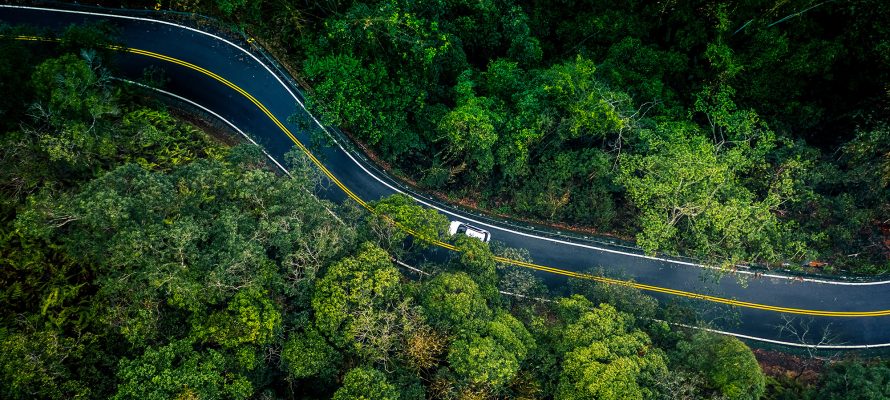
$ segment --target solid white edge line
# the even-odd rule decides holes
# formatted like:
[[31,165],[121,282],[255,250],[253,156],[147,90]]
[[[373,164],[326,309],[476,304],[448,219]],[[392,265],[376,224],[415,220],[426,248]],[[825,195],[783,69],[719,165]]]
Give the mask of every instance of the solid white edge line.
[[[226,39],[204,31],[167,21],[131,16],[82,11],[70,10],[59,10],[49,8],[0,4],[0,7],[26,9],[108,17],[143,21],[168,25],[187,30],[219,40],[239,50],[254,60],[275,78],[309,116],[333,141],[341,151],[366,173],[385,186],[398,193],[407,195],[417,202],[442,213],[467,220],[475,224],[518,235],[545,241],[627,256],[665,262],[671,264],[716,270],[723,270],[723,268],[683,261],[627,252],[545,237],[538,236],[478,221],[439,207],[424,200],[410,195],[386,182],[367,169],[359,162],[336,139],[306,108],[304,104],[293,92],[269,67],[253,54],[240,46]],[[866,282],[849,282],[790,276],[770,273],[761,273],[744,270],[738,270],[732,272],[753,276],[758,279],[763,278],[782,279],[794,282],[805,282],[834,285],[861,286],[881,285],[890,284],[890,280]]]
[[[679,323],[671,322],[653,318],[651,320],[689,329],[693,329],[750,340],[793,347],[806,348],[810,348],[820,350],[844,350],[867,349],[890,347],[890,343],[886,343],[867,345],[818,345],[774,340],[709,328]],[[541,302],[554,303],[555,300],[544,298],[528,296],[505,291],[499,290],[500,294],[519,298],[530,299]],[[397,259],[392,259],[395,263],[416,273],[426,276],[431,275],[427,272],[419,269],[405,263]]]
[[[718,334],[756,341],[793,347],[809,348],[820,350],[842,350],[869,349],[890,347],[890,343],[884,343],[868,345],[818,345],[783,341],[763,338],[731,332],[709,328],[679,323],[671,322],[653,318],[652,321],[663,322],[674,326],[705,331]],[[528,296],[499,290],[500,294],[516,297],[536,300],[536,301],[552,303],[556,301],[550,299]],[[427,274],[426,272],[412,267],[397,261],[401,265],[416,271]]]
[[[819,345],[782,341],[763,338],[731,332],[685,324],[666,321],[658,319],[651,319],[652,321],[663,322],[673,326],[683,327],[683,328],[700,330],[718,334],[756,341],[793,347],[810,348],[820,350],[844,350],[867,349],[890,347],[890,343],[885,343],[866,345]],[[499,294],[522,298],[532,299],[538,301],[552,303],[556,301],[544,298],[527,296],[499,290]],[[424,271],[411,267],[406,264],[399,262],[399,264],[411,269],[425,273]]]
[[693,326],[685,324],[657,320],[655,321],[665,322],[671,325],[700,330],[751,340],[794,347],[810,348],[820,350],[841,350],[868,349],[890,347],[890,343],[884,343],[868,345],[817,345],[801,343],[790,342],[768,339],[735,333],[715,329]]

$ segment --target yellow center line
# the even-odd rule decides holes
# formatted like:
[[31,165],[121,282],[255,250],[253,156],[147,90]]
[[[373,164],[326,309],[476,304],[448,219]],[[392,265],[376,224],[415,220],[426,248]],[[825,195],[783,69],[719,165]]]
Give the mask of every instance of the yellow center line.
[[[862,311],[836,311],[814,310],[774,306],[718,297],[622,280],[614,279],[585,273],[570,271],[502,257],[494,256],[495,261],[526,268],[574,278],[591,280],[603,283],[624,286],[643,290],[740,307],[793,314],[832,317],[874,317],[890,315],[890,310]],[[201,73],[208,76],[241,94],[258,108],[321,170],[323,174],[350,198],[369,211],[374,212],[373,207],[349,189],[313,155],[311,151],[296,138],[283,123],[252,95],[233,83],[211,71],[191,63],[168,56],[150,51],[119,46],[107,46],[109,49],[141,55],[173,63]],[[433,245],[454,251],[461,251],[461,249],[451,244],[429,238],[393,220],[387,216],[380,215],[388,222],[409,234]],[[33,41],[59,42],[58,39],[45,38],[33,36],[16,36],[16,40]]]

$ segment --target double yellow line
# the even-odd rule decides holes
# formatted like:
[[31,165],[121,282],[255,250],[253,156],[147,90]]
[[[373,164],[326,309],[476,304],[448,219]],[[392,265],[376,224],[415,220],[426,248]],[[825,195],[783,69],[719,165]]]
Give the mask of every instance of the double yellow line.
[[[540,271],[581,279],[591,280],[607,284],[619,285],[632,288],[733,306],[792,314],[831,317],[877,317],[890,315],[890,310],[864,311],[836,311],[814,310],[773,306],[706,295],[599,276],[555,268],[503,257],[495,256],[495,261]],[[191,63],[151,51],[119,46],[107,46],[112,50],[136,54],[172,63],[201,73],[212,78],[242,95],[252,103],[270,119],[322,172],[326,177],[338,187],[350,198],[369,211],[374,212],[373,207],[349,189],[320,162],[305,145],[300,142],[279,119],[272,114],[265,106],[249,93],[233,83],[213,72]],[[433,245],[454,251],[461,251],[461,249],[451,244],[434,239],[428,238],[388,217],[382,216],[389,222],[411,235],[426,241]],[[16,36],[16,40],[51,42],[59,42],[58,39],[29,36]]]

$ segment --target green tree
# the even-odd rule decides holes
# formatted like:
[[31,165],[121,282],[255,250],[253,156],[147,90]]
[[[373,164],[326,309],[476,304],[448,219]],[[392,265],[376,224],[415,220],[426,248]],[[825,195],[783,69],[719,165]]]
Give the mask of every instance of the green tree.
[[452,343],[447,358],[449,364],[455,373],[463,379],[475,385],[489,385],[496,388],[504,385],[514,378],[519,369],[519,361],[513,351],[497,342],[495,338],[488,336],[469,335],[469,337],[458,339]]
[[281,313],[265,292],[253,288],[239,290],[229,302],[225,311],[219,311],[212,313],[208,318],[198,313],[193,321],[193,335],[205,341],[217,343],[224,347],[233,348],[247,344],[264,345],[272,343],[276,338],[281,329],[282,321]]
[[499,390],[515,378],[530,351],[534,350],[536,344],[534,339],[522,323],[506,312],[501,311],[496,314],[492,320],[488,322],[486,327],[477,332],[466,332],[451,344],[447,358],[449,364],[454,373],[464,382],[468,383],[477,388],[491,388]]
[[[572,291],[585,297],[595,304],[607,303],[621,312],[633,315],[637,321],[643,321],[653,319],[659,310],[659,304],[656,299],[646,294],[640,289],[619,285],[604,283],[588,280],[578,280],[571,283]],[[605,269],[598,269],[587,272],[596,275],[603,275]]]
[[872,183],[865,188],[870,197],[887,196],[887,190],[890,186],[890,126],[882,123],[871,129],[859,131],[854,139],[844,145],[842,149],[845,163],[851,170],[851,175],[857,182]]
[[567,324],[561,328],[560,348],[566,350],[558,385],[555,392],[556,399],[640,399],[652,397],[655,393],[654,383],[658,377],[664,375],[667,369],[662,352],[653,347],[650,338],[640,330],[632,330],[632,316],[618,312],[611,306],[604,304],[594,309],[589,308],[590,303],[578,296],[560,301],[560,312]]
[[596,78],[596,67],[593,61],[579,56],[573,61],[553,66],[542,73],[541,78],[544,92],[556,107],[564,113],[556,131],[562,141],[582,138],[597,140],[621,140],[620,135],[633,127],[634,121],[630,118],[632,103],[630,97],[625,93],[610,90]]
[[640,38],[632,37],[625,37],[620,41],[610,46],[607,55],[602,64],[598,66],[597,75],[611,86],[624,89],[640,104],[644,105],[646,111],[651,114],[658,115],[678,115],[681,111],[679,97],[668,83],[679,80],[678,77],[688,68],[686,59],[682,54],[672,51],[662,51],[657,46],[644,43]]
[[639,219],[642,230],[637,236],[638,243],[649,252],[660,251],[676,252],[683,248],[689,254],[705,259],[723,261],[777,261],[800,250],[801,244],[790,237],[789,227],[778,219],[775,213],[793,193],[793,177],[781,173],[768,178],[767,192],[761,195],[754,193],[743,184],[743,177],[751,171],[763,168],[762,160],[748,142],[714,143],[697,133],[697,129],[688,125],[662,127],[670,136],[663,138],[654,138],[649,142],[650,154],[626,156],[621,162],[620,181],[626,188],[628,197],[640,211]]
[[136,165],[123,166],[87,184],[78,194],[66,195],[62,201],[51,194],[34,199],[29,207],[21,213],[16,223],[20,231],[34,237],[60,241],[67,255],[89,267],[89,272],[99,277],[95,310],[104,322],[117,329],[134,343],[145,343],[166,335],[158,329],[176,329],[177,324],[163,324],[165,315],[173,310],[216,316],[209,318],[205,338],[220,343],[246,341],[267,344],[282,320],[278,306],[260,294],[265,287],[291,300],[289,306],[307,308],[315,269],[337,257],[352,234],[328,213],[329,205],[320,202],[296,180],[280,180],[271,172],[252,169],[233,163],[244,154],[237,148],[227,161],[199,161],[174,169],[168,174],[150,172]]
[[106,157],[112,154],[115,148],[111,138],[102,126],[102,116],[119,113],[115,92],[109,84],[109,77],[96,58],[94,53],[84,52],[84,58],[68,55],[47,60],[36,67],[30,80],[38,100],[30,107],[38,125],[35,132],[41,147],[52,161],[64,161],[71,164],[84,163],[97,156]]
[[890,397],[890,368],[882,363],[869,364],[855,361],[847,361],[832,366],[824,376],[816,395],[820,399],[880,399]]
[[440,241],[446,238],[447,234],[448,218],[434,209],[423,207],[414,202],[412,198],[403,194],[396,194],[372,203],[374,214],[366,219],[366,226],[384,249],[397,256],[402,253],[405,239],[413,232],[414,236],[412,244],[417,243],[425,247],[430,241]]
[[381,249],[369,243],[364,243],[355,256],[345,258],[331,266],[322,278],[317,281],[312,300],[312,307],[315,313],[315,323],[320,332],[328,337],[335,346],[375,359],[382,357],[395,345],[392,341],[378,342],[379,337],[365,334],[375,330],[378,324],[388,325],[388,321],[396,317],[394,308],[400,299],[399,272],[392,264],[388,254]]
[[504,311],[499,311],[488,325],[488,335],[496,340],[496,342],[512,352],[518,361],[523,362],[529,353],[535,349],[536,343],[534,338],[520,321],[510,314]]
[[425,314],[434,326],[447,332],[472,332],[481,328],[486,320],[491,316],[491,311],[477,284],[466,273],[458,272],[456,273],[442,273],[425,283],[420,295],[421,303]]
[[704,375],[707,385],[729,399],[759,399],[765,391],[765,378],[753,353],[745,344],[733,337],[713,334],[706,332],[698,332],[691,337],[689,341],[682,341],[677,345],[678,353],[677,364]]
[[540,41],[533,34],[529,25],[529,17],[519,5],[513,5],[508,12],[504,13],[503,21],[505,36],[510,42],[507,54],[510,59],[519,61],[525,66],[533,66],[540,62],[543,56]]
[[117,374],[120,383],[113,399],[158,399],[181,398],[204,398],[247,399],[254,393],[254,387],[247,378],[232,370],[223,354],[215,350],[197,351],[189,341],[176,341],[167,345],[148,349],[140,356],[131,360],[123,359],[120,363]]
[[[316,83],[313,87],[315,94],[310,105],[312,109],[318,111],[326,124],[339,126],[345,129],[357,129],[370,144],[394,144],[394,134],[403,133],[406,129],[404,125],[407,117],[403,110],[398,110],[398,103],[391,110],[379,88],[387,84],[388,76],[385,67],[378,62],[364,67],[360,59],[347,55],[339,55],[308,59],[303,67],[308,78]],[[382,118],[385,112],[386,118]]]
[[561,151],[544,157],[537,166],[540,172],[529,178],[515,194],[515,209],[519,212],[552,221],[559,220],[568,220],[595,226],[602,229],[609,229],[613,224],[616,216],[615,193],[618,189],[613,176],[614,159],[607,153],[597,149],[586,149],[577,151]]
[[118,147],[121,161],[138,163],[146,169],[168,171],[173,167],[189,163],[199,158],[206,158],[220,160],[228,153],[223,147],[211,140],[207,134],[190,125],[184,124],[165,111],[139,107],[122,113],[120,120],[116,122],[114,139]]
[[235,11],[240,9],[246,6],[248,2],[247,0],[216,0],[216,5],[218,9],[222,13],[227,16],[231,16]]
[[475,172],[469,176],[475,179],[477,185],[484,183],[494,167],[493,147],[498,140],[498,130],[502,123],[503,117],[493,110],[493,104],[488,98],[475,96],[473,89],[474,82],[471,81],[469,71],[463,73],[456,89],[458,93],[458,104],[454,109],[444,115],[438,125],[437,130],[444,143],[441,157],[447,163],[456,165],[455,169],[460,170],[468,169]]
[[[641,399],[653,397],[655,391],[640,384],[641,376],[652,375],[663,372],[665,362],[654,352],[647,352],[648,342],[635,337],[626,337],[621,340],[610,341],[608,344],[599,342],[568,352],[563,363],[563,370],[555,396],[556,399]],[[641,352],[643,356],[634,354]]]
[[496,301],[498,298],[496,265],[493,254],[488,243],[483,242],[477,239],[468,237],[464,235],[460,235],[456,237],[454,244],[460,249],[459,258],[453,259],[453,269],[459,271],[467,273],[479,287],[483,295],[490,301]]
[[493,107],[501,113],[503,122],[498,129],[498,140],[492,148],[496,170],[505,183],[515,183],[530,174],[535,149],[545,134],[545,127],[549,126],[548,116],[543,108],[540,94],[532,89],[533,74],[522,70],[517,62],[505,59],[498,59],[489,63],[480,80],[480,91],[493,100]]
[[[324,48],[317,49],[340,55],[337,60],[310,56],[305,68],[309,77],[321,86],[315,97],[322,115],[339,115],[350,123],[343,127],[354,128],[360,136],[383,151],[384,155],[393,159],[410,151],[423,150],[426,143],[409,124],[415,116],[422,113],[425,98],[429,91],[439,90],[430,83],[437,82],[443,64],[455,62],[460,64],[459,55],[451,55],[453,36],[441,31],[439,21],[432,21],[417,9],[428,4],[398,0],[385,0],[374,4],[350,3],[347,9],[328,20],[322,28],[325,37]],[[354,115],[363,119],[359,123],[340,110],[345,103],[362,105]],[[330,104],[331,111],[323,111]]]
[[325,339],[317,330],[310,328],[306,331],[293,334],[289,340],[284,344],[281,355],[282,368],[287,372],[289,377],[300,379],[316,376],[325,380],[332,379],[337,373],[340,355],[334,348],[329,345]]
[[9,332],[4,328],[0,332],[0,392],[4,397],[12,399],[50,398],[90,396],[96,393],[91,390],[89,383],[78,379],[78,364],[84,361],[84,353],[90,338],[84,337],[77,339],[67,337],[50,330],[37,331],[28,333],[20,332]]
[[343,386],[334,393],[333,400],[396,400],[400,397],[396,387],[389,383],[385,375],[381,372],[372,368],[357,367],[347,372],[343,379]]

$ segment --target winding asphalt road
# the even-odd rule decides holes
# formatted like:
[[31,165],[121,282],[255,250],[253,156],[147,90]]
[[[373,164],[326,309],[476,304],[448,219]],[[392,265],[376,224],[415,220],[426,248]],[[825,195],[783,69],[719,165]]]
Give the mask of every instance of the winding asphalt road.
[[[433,201],[424,195],[410,192],[422,204],[436,208],[453,219],[468,221],[489,228],[494,239],[529,251],[535,263],[521,266],[538,270],[551,286],[557,287],[570,279],[595,279],[623,285],[613,278],[631,279],[641,288],[664,302],[682,301],[705,310],[721,332],[756,340],[779,342],[787,345],[816,344],[827,329],[833,339],[830,344],[839,348],[890,347],[890,282],[853,282],[795,278],[777,273],[762,274],[744,270],[737,275],[715,278],[707,268],[687,261],[648,257],[633,249],[583,240],[571,240],[464,213]],[[211,112],[257,141],[273,159],[282,160],[284,153],[301,143],[309,143],[309,136],[288,118],[295,114],[313,124],[318,122],[302,108],[302,95],[286,76],[271,66],[246,42],[224,39],[205,32],[139,16],[105,15],[103,11],[80,12],[29,8],[0,5],[0,21],[9,24],[27,24],[57,30],[72,24],[105,20],[120,28],[120,39],[127,46],[113,63],[122,78],[138,79],[147,66],[162,68],[170,80],[164,90]],[[311,150],[335,183],[325,195],[336,202],[350,196],[361,203],[406,190],[358,155],[337,146]],[[578,273],[600,267],[607,277],[596,278]],[[805,338],[779,326],[792,326],[800,333],[808,328]]]

